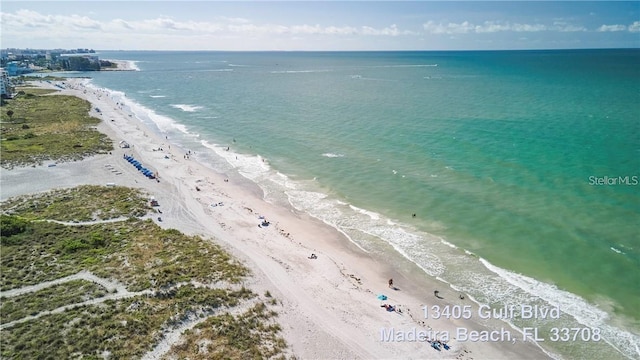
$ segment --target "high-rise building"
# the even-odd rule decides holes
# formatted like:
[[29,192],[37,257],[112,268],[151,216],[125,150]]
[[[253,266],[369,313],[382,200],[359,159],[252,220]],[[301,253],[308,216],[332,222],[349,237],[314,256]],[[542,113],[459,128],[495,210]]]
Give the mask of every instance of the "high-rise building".
[[11,98],[12,96],[12,89],[11,84],[9,80],[8,72],[3,68],[0,68],[0,91],[1,89],[0,95],[4,98]]

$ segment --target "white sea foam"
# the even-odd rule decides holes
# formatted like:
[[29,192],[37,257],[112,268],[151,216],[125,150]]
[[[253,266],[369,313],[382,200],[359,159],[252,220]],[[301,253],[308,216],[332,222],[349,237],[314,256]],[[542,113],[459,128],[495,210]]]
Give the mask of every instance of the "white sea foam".
[[154,89],[141,90],[135,91],[138,93],[145,94],[154,92],[162,90],[163,89],[156,88]]
[[399,64],[397,65],[387,65],[369,66],[372,68],[410,68],[429,67],[436,67],[439,65],[437,64]]
[[359,79],[369,81],[374,81],[391,82],[398,82],[398,80],[392,79],[375,78],[367,77],[362,77]]
[[159,114],[148,108],[135,102],[131,102],[129,106],[132,112],[140,119],[144,121],[150,122],[156,125],[158,129],[164,133],[174,131],[176,130],[180,132],[186,134],[190,134],[186,126],[177,122],[170,118]]
[[[513,286],[523,290],[527,294],[533,295],[540,299],[542,299],[553,306],[558,306],[562,312],[570,315],[581,324],[594,328],[600,329],[606,342],[615,348],[621,353],[630,358],[636,358],[640,357],[640,336],[612,326],[608,324],[609,316],[606,312],[589,303],[578,295],[559,289],[553,285],[541,282],[532,278],[505,270],[495,266],[484,259],[480,258],[480,262],[488,269]],[[509,293],[505,299],[512,301],[513,293]]]
[[625,254],[624,252],[620,250],[613,247],[610,247],[611,250],[619,254]]
[[165,95],[149,95],[149,97],[154,98],[164,98],[167,96]]
[[203,108],[202,106],[191,105],[185,104],[171,104],[172,107],[182,110],[186,112],[194,112],[199,110]]
[[280,71],[272,71],[269,73],[276,74],[287,74],[306,73],[317,73],[326,72],[330,72],[333,70],[284,70]]
[[98,87],[93,84],[88,78],[87,80],[82,82],[86,87],[95,91],[104,92],[114,103],[118,103],[135,116],[142,121],[150,125],[154,125],[159,130],[164,133],[174,131],[178,131],[185,134],[189,133],[186,127],[182,124],[180,124],[168,117],[158,114],[154,111],[128,98],[124,92]]
[[425,241],[421,236],[408,232],[402,228],[398,227],[382,226],[374,226],[361,230],[370,235],[383,239],[391,245],[395,250],[406,258],[409,259],[426,273],[432,276],[436,277],[444,273],[446,267],[440,258],[434,252],[425,251],[424,247],[420,245]]
[[457,249],[458,247],[451,243],[443,239],[439,240],[445,245],[450,247],[454,249]]
[[140,71],[140,69],[138,65],[139,61],[133,61],[127,60],[129,67],[135,71]]
[[368,216],[373,220],[380,220],[380,214],[376,213],[377,212],[368,211],[364,209],[351,205],[349,205],[350,208],[357,212]]
[[344,155],[343,154],[329,153],[323,153],[322,155],[323,157],[334,158],[344,157]]
[[245,177],[257,183],[265,180],[270,169],[270,167],[264,158],[258,155],[252,155],[242,154],[227,150],[228,146],[219,145],[211,143],[205,140],[201,140],[200,143],[207,148],[214,151],[216,155],[224,159],[227,163],[236,168],[239,173]]
[[140,71],[140,69],[137,64],[141,61],[128,60],[112,59],[103,59],[105,60],[115,62],[120,64],[118,64],[119,68],[121,65],[122,69],[122,70],[139,71]]

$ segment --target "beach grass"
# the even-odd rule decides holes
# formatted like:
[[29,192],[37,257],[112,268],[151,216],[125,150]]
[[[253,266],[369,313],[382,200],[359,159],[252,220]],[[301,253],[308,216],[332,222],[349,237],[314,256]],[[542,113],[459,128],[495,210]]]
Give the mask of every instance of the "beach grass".
[[49,90],[26,88],[22,88],[16,98],[4,101],[0,115],[0,150],[2,154],[0,164],[3,168],[40,164],[47,160],[60,161],[79,160],[92,155],[103,153],[107,153],[113,149],[112,141],[94,128],[101,120],[88,115],[91,107],[89,102],[74,96],[50,94]]
[[[237,284],[249,271],[218,246],[199,237],[185,235],[174,229],[162,229],[151,221],[132,218],[124,221],[86,225],[71,226],[53,222],[32,220],[27,223],[23,232],[10,236],[4,236],[0,239],[2,248],[1,280],[0,289],[4,290],[53,280],[87,270],[101,277],[114,278],[129,287],[131,291],[171,286],[182,282],[195,281],[209,283],[223,281]],[[3,216],[2,222],[11,222],[11,217]]]
[[81,302],[103,296],[107,294],[107,290],[103,287],[90,281],[82,280],[73,280],[68,282],[51,286],[35,292],[12,297],[4,297],[0,298],[0,322],[4,324],[10,322],[32,315],[32,316],[44,311],[50,311],[63,306]]
[[[251,272],[214,242],[195,236],[187,236],[174,229],[162,229],[151,220],[138,218],[148,211],[145,195],[134,189],[113,187],[81,186],[11,199],[0,204],[5,212],[0,218],[2,229],[0,261],[0,289],[4,291],[58,279],[84,271],[121,284],[130,292],[147,291],[144,295],[134,293],[122,299],[101,299],[106,289],[82,280],[69,282],[13,297],[3,297],[0,312],[0,323],[4,324],[39,314],[37,318],[11,324],[3,330],[0,342],[1,358],[30,358],[49,359],[72,358],[97,358],[107,354],[113,358],[139,358],[154,347],[165,335],[180,325],[202,317],[212,328],[197,337],[211,343],[224,344],[224,358],[271,358],[281,355],[287,345],[279,335],[280,328],[274,320],[277,313],[266,309],[265,305],[238,316],[228,315],[226,311],[256,297],[255,293],[238,284]],[[103,219],[121,218],[123,219],[77,224],[73,221]],[[69,305],[73,306],[54,313],[41,313]],[[91,298],[95,304],[76,305]],[[53,222],[49,220],[66,221],[70,223]]]
[[49,359],[96,358],[103,354],[109,354],[110,358],[125,359],[140,358],[164,337],[162,329],[169,329],[191,317],[207,314],[217,309],[236,306],[239,302],[250,298],[254,295],[248,290],[235,291],[218,289],[195,288],[189,285],[165,296],[140,296],[118,300],[108,300],[99,304],[78,307],[59,313],[43,316],[35,320],[16,324],[4,330],[0,341],[2,358]]
[[3,203],[3,209],[6,214],[16,214],[25,219],[34,220],[52,220],[70,222],[82,222],[113,219],[124,217],[142,217],[152,209],[148,201],[149,197],[139,190],[118,186],[111,187],[90,185],[85,185],[69,189],[56,189],[44,193],[12,198]]
[[274,311],[269,309],[263,302],[259,302],[244,313],[237,315],[225,314],[209,318],[184,334],[184,341],[172,347],[167,354],[167,358],[190,359],[198,359],[205,360],[209,359],[256,358],[285,358],[282,354],[286,347],[285,341],[279,336],[280,326],[273,321],[277,315]]

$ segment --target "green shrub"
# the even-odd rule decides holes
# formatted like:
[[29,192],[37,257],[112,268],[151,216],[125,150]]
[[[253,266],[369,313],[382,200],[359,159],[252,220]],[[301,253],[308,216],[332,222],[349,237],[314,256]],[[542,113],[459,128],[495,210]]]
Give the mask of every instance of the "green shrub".
[[86,243],[79,239],[68,239],[63,241],[61,246],[64,253],[73,253],[78,251],[81,250],[90,248],[89,244]]
[[0,233],[2,237],[9,237],[26,231],[27,227],[29,223],[28,221],[15,216],[3,215],[0,218]]

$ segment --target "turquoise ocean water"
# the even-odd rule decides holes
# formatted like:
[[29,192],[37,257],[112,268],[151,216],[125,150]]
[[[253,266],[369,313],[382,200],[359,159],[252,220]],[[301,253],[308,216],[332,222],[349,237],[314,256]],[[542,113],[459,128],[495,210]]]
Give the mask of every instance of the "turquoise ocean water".
[[602,341],[570,340],[540,344],[552,353],[568,358],[640,358],[640,65],[640,50],[603,50],[467,52],[102,52],[99,57],[135,61],[141,71],[90,73],[93,85],[113,90],[112,96],[125,102],[145,122],[197,154],[198,159],[217,170],[246,177],[263,188],[266,200],[302,210],[343,231],[355,244],[375,255],[406,259],[418,265],[423,276],[435,276],[480,302],[494,307],[523,304],[560,306],[563,314],[559,320],[508,320],[514,326],[599,328]]

